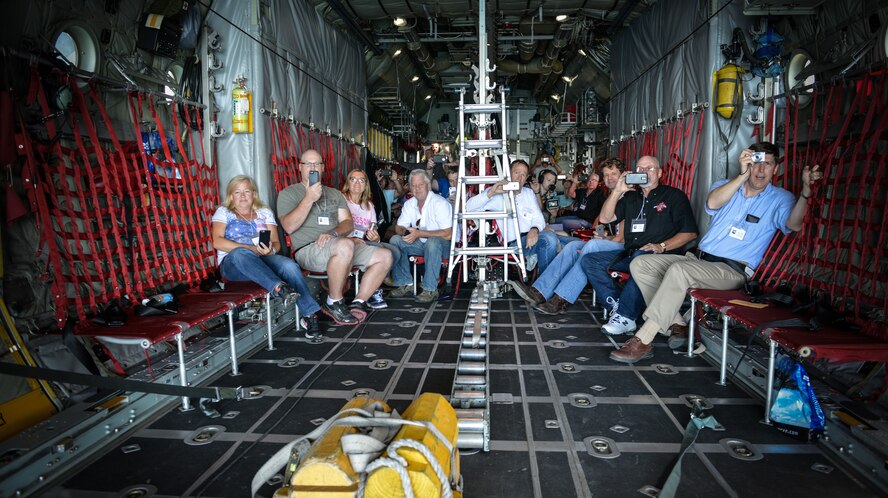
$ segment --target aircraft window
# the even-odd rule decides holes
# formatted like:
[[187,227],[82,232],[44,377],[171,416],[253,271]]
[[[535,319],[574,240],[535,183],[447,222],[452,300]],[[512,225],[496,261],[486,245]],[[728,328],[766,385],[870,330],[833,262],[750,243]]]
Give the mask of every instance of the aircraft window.
[[67,24],[56,36],[54,45],[60,54],[60,58],[87,72],[95,72],[98,66],[98,45],[94,36],[88,29],[83,26],[75,24]]
[[78,62],[78,50],[76,42],[70,34],[66,32],[59,33],[59,35],[55,44],[55,48],[60,52],[62,58],[76,66]]
[[[804,69],[809,67],[812,63],[809,54],[803,51],[796,51],[791,56],[786,75],[787,79],[786,84],[787,89],[810,86],[814,84],[817,77],[813,74],[808,75],[800,74]],[[797,98],[799,107],[805,107],[810,103],[813,92],[813,87],[807,89],[796,97]]]
[[167,85],[164,86],[164,92],[166,95],[175,96],[178,92],[178,86],[181,80],[183,72],[183,66],[177,63],[170,66],[166,73],[168,80],[175,83],[175,87]]

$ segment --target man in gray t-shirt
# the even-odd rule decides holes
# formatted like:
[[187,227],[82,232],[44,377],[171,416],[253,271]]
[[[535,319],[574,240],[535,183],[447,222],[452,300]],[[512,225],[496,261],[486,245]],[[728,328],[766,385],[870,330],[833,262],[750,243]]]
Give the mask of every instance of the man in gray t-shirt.
[[351,269],[354,265],[365,271],[359,291],[351,305],[352,309],[379,309],[387,306],[380,294],[376,292],[391,267],[392,261],[391,252],[387,249],[354,242],[349,237],[353,230],[353,222],[344,197],[339,191],[321,184],[321,178],[324,167],[323,159],[317,151],[308,148],[302,155],[299,167],[302,182],[288,187],[278,194],[277,209],[281,227],[288,233],[295,252],[296,262],[303,268],[318,272],[326,272],[328,277],[328,297],[321,302],[322,310],[340,324],[354,324],[358,321],[349,311],[343,301],[343,289]]

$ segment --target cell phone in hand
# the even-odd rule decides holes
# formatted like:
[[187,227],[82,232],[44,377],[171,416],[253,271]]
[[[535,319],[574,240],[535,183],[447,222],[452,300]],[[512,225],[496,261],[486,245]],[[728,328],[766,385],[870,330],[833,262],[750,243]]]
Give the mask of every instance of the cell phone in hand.
[[625,178],[625,183],[628,185],[644,185],[648,183],[648,173],[628,173]]
[[259,230],[259,244],[266,247],[270,247],[271,230]]
[[605,228],[603,224],[599,224],[595,226],[595,231],[598,236],[605,239],[606,235]]
[[309,184],[310,186],[315,184],[319,182],[319,175],[317,171],[310,171],[309,176]]

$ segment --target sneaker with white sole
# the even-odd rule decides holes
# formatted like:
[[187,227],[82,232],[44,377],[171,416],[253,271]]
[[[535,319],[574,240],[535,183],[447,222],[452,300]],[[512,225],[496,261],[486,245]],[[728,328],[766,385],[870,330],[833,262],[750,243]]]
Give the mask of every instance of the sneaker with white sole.
[[374,309],[384,309],[388,307],[388,306],[383,297],[383,293],[381,289],[377,289],[371,296],[366,303],[369,308]]
[[304,315],[300,317],[300,328],[303,330],[305,338],[311,340],[316,340],[322,338],[323,336],[319,329],[318,320],[316,315],[306,316]]
[[605,333],[609,335],[620,335],[633,332],[637,329],[635,320],[624,317],[618,313],[612,312],[608,321],[602,328]]

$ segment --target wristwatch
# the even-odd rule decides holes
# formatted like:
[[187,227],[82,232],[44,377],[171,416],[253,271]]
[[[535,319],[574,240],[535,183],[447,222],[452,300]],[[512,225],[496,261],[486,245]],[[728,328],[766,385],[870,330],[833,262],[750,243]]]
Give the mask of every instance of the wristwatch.
[[666,243],[664,242],[662,242],[658,244],[665,253],[666,250]]
[[335,237],[337,237],[339,236],[337,232],[336,231],[331,229],[327,232],[329,233]]

